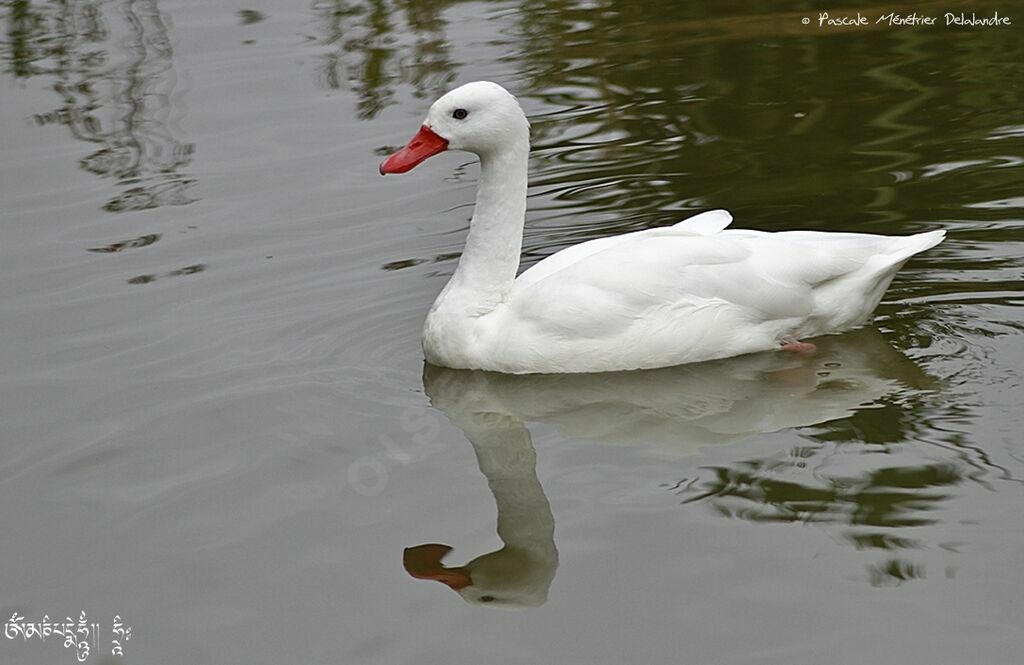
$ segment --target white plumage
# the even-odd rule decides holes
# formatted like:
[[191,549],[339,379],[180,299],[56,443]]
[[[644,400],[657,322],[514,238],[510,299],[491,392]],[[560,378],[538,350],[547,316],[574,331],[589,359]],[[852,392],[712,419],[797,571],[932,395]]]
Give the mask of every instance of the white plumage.
[[655,368],[769,350],[794,341],[853,328],[867,321],[897,271],[910,257],[941,242],[944,231],[897,237],[864,234],[796,231],[772,233],[728,228],[732,216],[724,210],[707,211],[672,226],[593,240],[556,253],[517,276],[524,220],[530,127],[516,100],[497,84],[477,81],[453,90],[434,103],[417,139],[382,163],[381,173],[402,172],[443,149],[464,149],[481,156],[481,177],[469,236],[457,270],[430,310],[424,328],[424,350],[428,362],[447,367],[517,373],[573,373]]

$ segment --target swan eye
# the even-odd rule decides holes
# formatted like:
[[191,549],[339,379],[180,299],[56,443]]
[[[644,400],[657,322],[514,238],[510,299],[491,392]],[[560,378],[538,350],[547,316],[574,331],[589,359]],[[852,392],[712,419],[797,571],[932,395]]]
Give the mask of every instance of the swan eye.
[[468,110],[461,108],[457,108],[452,112],[452,117],[458,120],[464,120],[468,115]]
[[480,601],[486,603],[492,602],[496,600],[495,596],[485,595],[479,598]]

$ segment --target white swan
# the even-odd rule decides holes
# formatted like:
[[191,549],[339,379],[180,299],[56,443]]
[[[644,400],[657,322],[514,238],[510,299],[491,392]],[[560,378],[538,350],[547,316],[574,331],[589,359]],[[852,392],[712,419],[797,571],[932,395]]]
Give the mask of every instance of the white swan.
[[465,150],[480,156],[481,174],[469,234],[456,271],[431,308],[424,326],[423,347],[427,361],[440,366],[514,373],[579,373],[664,367],[786,347],[796,350],[814,349],[798,340],[853,328],[867,321],[899,267],[910,257],[941,242],[944,230],[899,237],[862,234],[797,231],[775,233],[729,229],[731,215],[722,209],[706,212],[670,226],[589,241],[556,253],[517,276],[526,206],[529,124],[516,99],[498,84],[480,81],[458,87],[435,101],[415,138],[380,164],[380,173],[402,173],[445,149]]

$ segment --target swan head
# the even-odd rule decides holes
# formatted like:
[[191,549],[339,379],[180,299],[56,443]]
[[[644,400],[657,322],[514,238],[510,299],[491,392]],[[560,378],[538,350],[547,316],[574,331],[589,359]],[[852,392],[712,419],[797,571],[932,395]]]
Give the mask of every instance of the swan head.
[[465,84],[445,94],[433,103],[420,130],[407,145],[384,160],[380,166],[381,174],[406,172],[428,158],[445,150],[461,150],[474,153],[483,158],[509,149],[529,147],[529,123],[516,98],[501,86],[490,81],[479,81]]

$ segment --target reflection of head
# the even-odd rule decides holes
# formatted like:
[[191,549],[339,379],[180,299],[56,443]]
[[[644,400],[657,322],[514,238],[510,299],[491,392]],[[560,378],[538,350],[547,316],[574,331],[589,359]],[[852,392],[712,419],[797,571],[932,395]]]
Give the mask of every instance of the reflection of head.
[[406,570],[413,577],[438,581],[455,590],[467,603],[509,608],[537,607],[546,602],[549,587],[554,576],[557,565],[557,555],[552,544],[550,550],[554,556],[539,554],[535,551],[507,546],[476,558],[463,566],[447,567],[440,562],[452,548],[439,544],[427,544],[405,549],[403,563]]
[[558,554],[554,541],[554,519],[548,502],[536,474],[536,454],[528,431],[521,421],[506,415],[472,409],[444,411],[464,432],[472,444],[480,469],[487,479],[497,507],[497,533],[504,545],[497,550],[483,555],[460,567],[445,567],[441,560],[452,550],[448,545],[428,544],[406,549],[403,561],[406,571],[414,577],[442,582],[457,592],[467,602],[502,607],[534,607],[546,603],[548,591],[558,566]]

